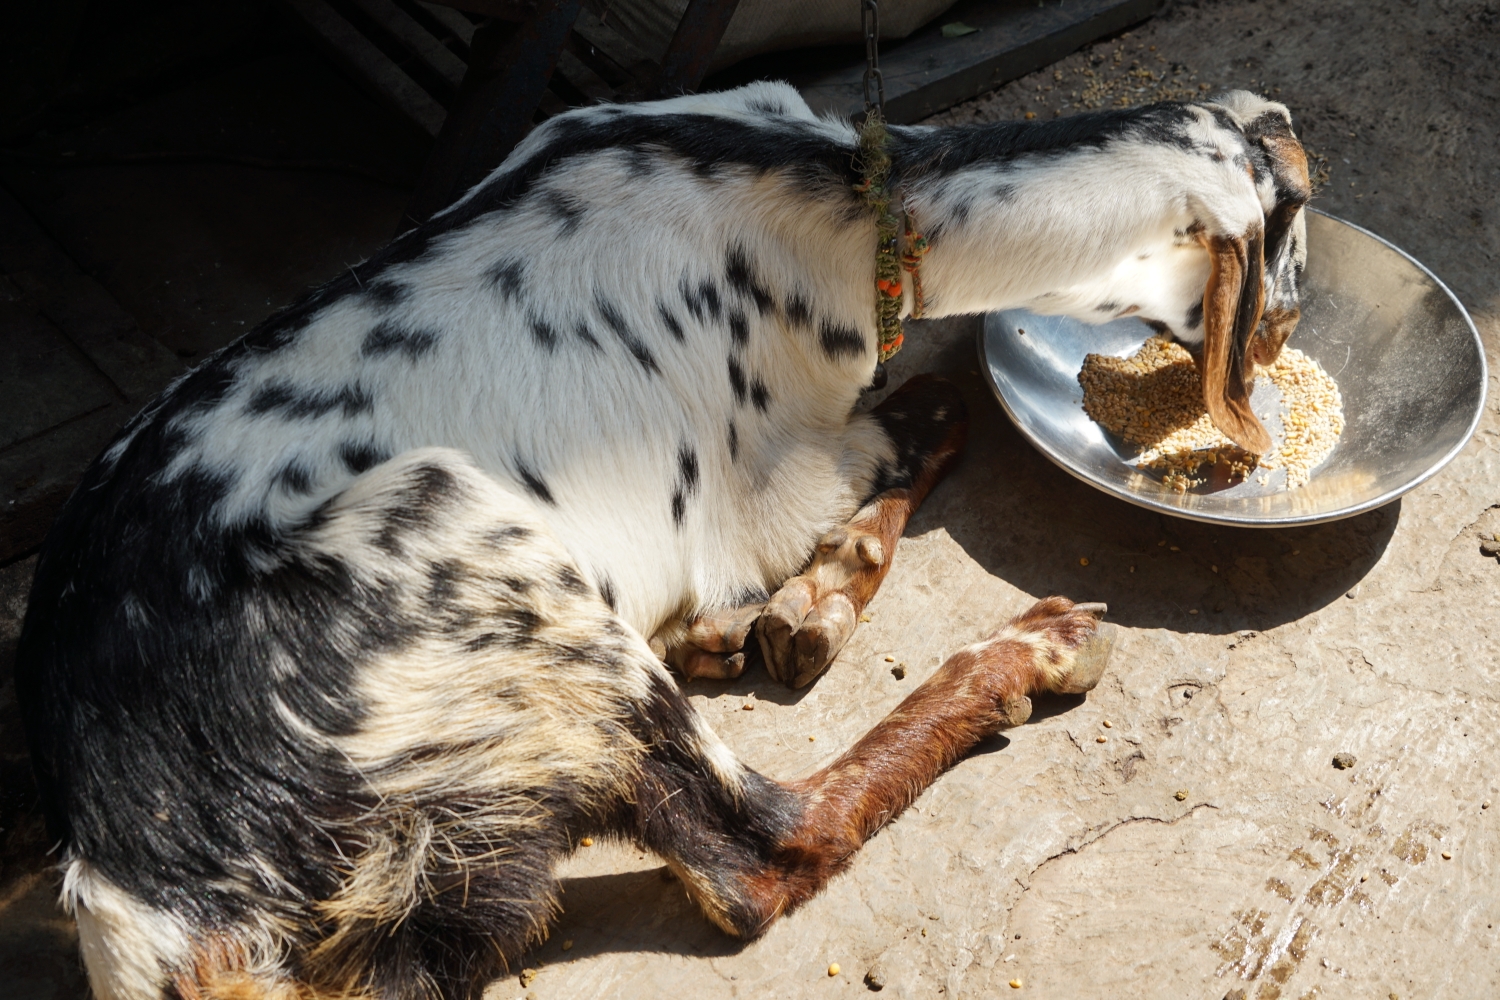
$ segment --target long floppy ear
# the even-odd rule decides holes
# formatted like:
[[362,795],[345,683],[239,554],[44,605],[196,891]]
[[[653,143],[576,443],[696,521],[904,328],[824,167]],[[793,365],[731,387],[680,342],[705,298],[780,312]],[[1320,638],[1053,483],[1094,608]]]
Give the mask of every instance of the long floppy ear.
[[1264,234],[1259,222],[1242,236],[1205,235],[1200,237],[1211,258],[1211,272],[1204,294],[1204,343],[1200,367],[1205,406],[1215,426],[1238,445],[1252,453],[1263,454],[1271,450],[1271,437],[1252,411],[1246,377],[1252,364],[1248,354],[1251,340],[1260,322],[1264,304]]
[[1293,132],[1284,110],[1278,106],[1259,115],[1245,127],[1246,138],[1260,145],[1275,186],[1275,205],[1266,213],[1265,244],[1268,294],[1262,325],[1251,351],[1253,359],[1260,364],[1270,364],[1274,361],[1300,318],[1300,276],[1306,255],[1303,207],[1312,195],[1305,151]]

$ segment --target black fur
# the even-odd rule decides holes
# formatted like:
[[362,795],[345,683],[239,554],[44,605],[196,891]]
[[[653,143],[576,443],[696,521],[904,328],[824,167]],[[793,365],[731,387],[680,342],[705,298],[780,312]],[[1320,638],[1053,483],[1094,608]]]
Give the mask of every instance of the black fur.
[[384,321],[371,330],[362,343],[361,354],[365,357],[380,357],[399,352],[405,354],[409,360],[416,360],[433,349],[438,340],[438,335],[432,331],[408,329],[390,321]]
[[826,356],[835,361],[862,356],[866,348],[866,339],[854,328],[825,319],[819,325],[819,344]]
[[557,505],[553,495],[544,480],[527,465],[518,458],[515,462],[517,474],[522,480],[527,490],[538,499],[552,506]]
[[356,383],[332,391],[321,389],[300,389],[287,382],[278,380],[264,385],[256,391],[246,405],[246,412],[252,415],[276,414],[287,419],[309,419],[323,416],[340,409],[345,417],[351,417],[373,411],[374,401],[367,391]]
[[660,374],[660,369],[653,353],[635,334],[630,328],[623,314],[611,303],[601,298],[596,298],[596,308],[607,326],[614,332],[637,362],[648,373],[654,375]]

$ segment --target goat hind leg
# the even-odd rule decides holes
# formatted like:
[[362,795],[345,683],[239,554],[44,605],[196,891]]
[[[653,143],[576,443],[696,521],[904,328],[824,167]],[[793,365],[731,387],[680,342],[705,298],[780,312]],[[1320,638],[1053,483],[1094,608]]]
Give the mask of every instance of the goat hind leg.
[[1044,691],[1081,693],[1096,685],[1112,650],[1112,627],[1100,623],[1103,605],[1076,605],[1062,597],[1044,599],[986,639],[955,654],[862,739],[825,769],[796,782],[778,783],[736,764],[697,720],[691,707],[676,689],[658,689],[640,715],[652,721],[647,762],[628,812],[627,828],[644,845],[664,856],[707,916],[728,933],[740,937],[755,937],[779,916],[815,896],[878,829],[905,809],[922,790],[984,737],[1026,721],[1031,712],[1030,695]]

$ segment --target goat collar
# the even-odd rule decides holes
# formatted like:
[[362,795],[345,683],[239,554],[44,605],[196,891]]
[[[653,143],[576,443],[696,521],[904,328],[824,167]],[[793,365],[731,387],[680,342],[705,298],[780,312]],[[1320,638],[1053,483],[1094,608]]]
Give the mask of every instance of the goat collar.
[[871,108],[860,130],[858,149],[855,160],[862,179],[853,188],[875,215],[877,230],[876,269],[876,319],[879,342],[879,361],[884,362],[900,350],[904,340],[904,331],[900,313],[903,300],[903,271],[911,273],[913,290],[912,318],[921,318],[925,309],[920,269],[922,258],[928,250],[928,240],[915,231],[911,218],[900,199],[893,199],[888,185],[891,161],[887,146],[889,132],[879,110]]

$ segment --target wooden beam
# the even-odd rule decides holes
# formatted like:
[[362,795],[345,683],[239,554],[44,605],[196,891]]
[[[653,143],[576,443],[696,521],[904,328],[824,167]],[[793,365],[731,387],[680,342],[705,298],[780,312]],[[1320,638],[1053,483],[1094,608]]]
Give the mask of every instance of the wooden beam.
[[[1162,0],[1048,0],[1038,4],[997,3],[992,0],[961,0],[952,9],[905,40],[882,49],[881,61],[886,97],[886,117],[893,122],[910,123],[974,97],[1053,62],[1095,40],[1147,19],[1160,7]],[[791,75],[814,111],[850,117],[863,111],[863,59],[833,70]],[[940,25],[958,21],[980,30],[958,38],[943,38]]]
[[695,90],[706,75],[713,56],[737,8],[739,0],[690,0],[666,51],[654,88],[655,96],[667,97]]
[[579,13],[582,0],[539,0],[536,16],[521,26],[490,22],[476,32],[469,67],[458,102],[450,114],[429,157],[400,229],[423,221],[450,204],[502,162],[516,144],[527,134],[570,30]]
[[432,3],[509,22],[517,23],[526,21],[535,16],[542,5],[538,0],[431,0]]
[[383,28],[401,42],[403,46],[432,70],[456,88],[460,86],[466,69],[465,63],[432,35],[417,21],[390,0],[353,0],[357,5]]
[[289,7],[298,14],[333,57],[379,99],[431,135],[437,135],[442,128],[446,115],[445,109],[371,42],[323,0],[285,0]]

